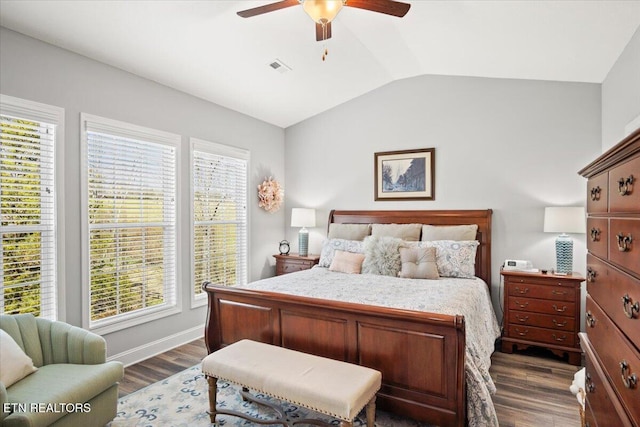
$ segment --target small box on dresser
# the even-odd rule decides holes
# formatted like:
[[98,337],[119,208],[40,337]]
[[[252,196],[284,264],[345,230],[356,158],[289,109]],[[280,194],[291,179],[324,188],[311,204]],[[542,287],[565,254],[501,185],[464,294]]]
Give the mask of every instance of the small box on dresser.
[[580,344],[585,353],[586,371],[586,423],[590,426],[640,426],[640,206],[640,128],[578,172],[587,179],[587,269],[586,332],[580,334]]
[[504,327],[502,341],[502,352],[512,353],[514,348],[524,349],[530,346],[544,347],[560,357],[567,356],[569,363],[576,365],[581,365],[581,352],[578,339],[578,333],[580,329],[580,294],[581,284],[585,279],[577,273],[569,275],[559,275],[513,271],[501,271],[504,278]]

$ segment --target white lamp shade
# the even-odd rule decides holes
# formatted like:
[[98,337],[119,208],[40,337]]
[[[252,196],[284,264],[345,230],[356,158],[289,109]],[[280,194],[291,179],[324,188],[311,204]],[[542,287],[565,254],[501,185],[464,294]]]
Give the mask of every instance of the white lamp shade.
[[544,224],[544,232],[569,233],[586,233],[586,226],[585,211],[584,207],[545,207]]
[[291,227],[315,227],[316,223],[316,218],[315,209],[301,208],[293,208],[291,216]]

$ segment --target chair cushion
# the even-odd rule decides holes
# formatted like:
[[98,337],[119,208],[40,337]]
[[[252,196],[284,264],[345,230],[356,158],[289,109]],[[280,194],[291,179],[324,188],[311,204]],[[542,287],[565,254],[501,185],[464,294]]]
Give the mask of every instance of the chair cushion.
[[7,387],[9,387],[18,381],[37,370],[33,363],[32,359],[28,356],[25,353],[10,335],[0,328],[0,381]]
[[202,361],[202,372],[208,376],[232,382],[298,405],[351,422],[359,412],[371,399],[381,386],[381,372],[369,368],[325,358],[249,340],[242,340],[210,354]]
[[[83,404],[109,388],[122,379],[124,374],[123,365],[119,362],[108,362],[103,364],[91,365],[65,364],[53,364],[44,366],[7,389],[8,402],[33,404],[51,403],[58,405],[66,403],[75,404]],[[29,412],[28,415],[33,426],[46,426],[63,417],[67,412],[59,406],[56,411],[48,411]]]

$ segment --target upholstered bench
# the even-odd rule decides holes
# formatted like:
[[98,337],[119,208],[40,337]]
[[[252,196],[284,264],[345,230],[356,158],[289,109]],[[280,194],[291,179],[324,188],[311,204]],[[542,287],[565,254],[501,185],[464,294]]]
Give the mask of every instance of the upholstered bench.
[[273,409],[278,415],[277,422],[286,425],[304,424],[310,421],[317,425],[318,420],[288,420],[281,408],[252,396],[248,393],[248,389],[328,415],[341,421],[341,427],[351,427],[354,419],[366,405],[367,427],[373,427],[375,418],[375,396],[381,385],[381,372],[372,369],[344,362],[329,359],[249,340],[242,340],[212,353],[202,361],[202,371],[207,377],[209,387],[210,417],[213,424],[217,414],[237,416],[261,424],[274,424],[274,420],[260,420],[240,412],[217,408],[216,400],[217,392],[217,380],[221,379],[241,386],[243,399],[266,405]]

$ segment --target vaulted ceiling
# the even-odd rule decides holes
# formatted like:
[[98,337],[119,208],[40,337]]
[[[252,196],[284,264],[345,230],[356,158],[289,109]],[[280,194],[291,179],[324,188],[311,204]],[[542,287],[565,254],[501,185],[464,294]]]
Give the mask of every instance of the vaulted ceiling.
[[[237,16],[236,11],[271,3],[267,1],[122,1],[0,0],[0,25],[279,126],[287,127],[395,80],[426,74],[601,83],[640,24],[640,0],[568,1],[563,0],[475,1],[408,1],[412,7],[403,19],[354,8],[344,8],[332,24],[332,38],[327,42],[316,42],[314,24],[299,5],[247,19]],[[277,60],[286,65],[278,71],[269,65]],[[325,47],[330,51],[325,62],[320,58]]]

